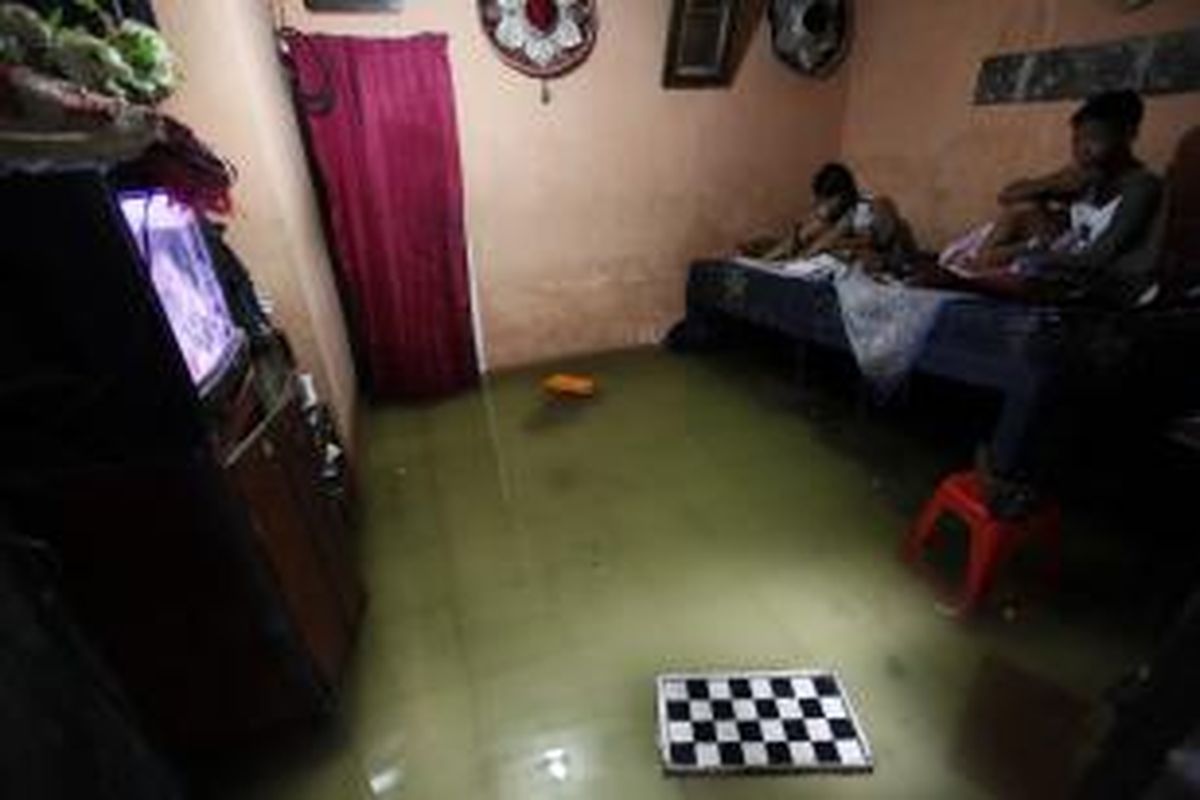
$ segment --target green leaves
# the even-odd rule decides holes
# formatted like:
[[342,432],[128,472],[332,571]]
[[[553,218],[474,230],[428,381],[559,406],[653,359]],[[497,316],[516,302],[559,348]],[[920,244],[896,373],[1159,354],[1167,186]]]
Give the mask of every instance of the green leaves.
[[156,104],[169,96],[179,82],[176,61],[167,43],[154,28],[132,20],[125,20],[117,24],[101,0],[72,0],[72,6],[89,22],[84,26],[65,26],[62,7],[44,18],[31,8],[15,3],[0,3],[0,63],[18,64],[60,77],[102,94],[145,104]]
[[9,63],[25,63],[25,59],[36,59],[41,57],[49,47],[53,38],[54,30],[36,11],[25,6],[13,3],[0,4],[0,37],[6,41],[5,52],[10,56],[5,59]]
[[141,98],[143,102],[156,102],[162,100],[173,91],[177,82],[177,71],[174,57],[165,41],[155,29],[136,21],[125,20],[109,41],[132,70],[133,77],[126,83],[136,97]]

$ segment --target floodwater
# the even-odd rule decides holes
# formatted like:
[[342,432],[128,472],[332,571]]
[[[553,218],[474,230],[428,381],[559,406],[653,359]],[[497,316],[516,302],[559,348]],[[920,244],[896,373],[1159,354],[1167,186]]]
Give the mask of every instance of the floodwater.
[[[856,410],[854,396],[825,375],[802,394],[784,367],[734,354],[681,357],[647,349],[561,365],[597,375],[601,391],[593,400],[553,401],[538,391],[543,370],[504,374],[477,391],[433,406],[375,408],[366,416],[359,471],[366,516],[358,545],[371,599],[339,713],[308,743],[227,780],[218,795],[293,800],[349,798],[658,800],[680,798],[945,798],[1061,796],[1104,718],[1098,701],[1104,689],[1136,663],[1147,643],[1092,603],[1008,587],[980,617],[967,623],[939,612],[934,592],[897,558],[906,527],[939,477],[970,459],[972,422],[951,426],[954,401],[918,421]],[[790,668],[836,669],[854,701],[876,757],[874,773],[854,776],[679,778],[664,775],[656,748],[654,678],[667,671]],[[1086,554],[1087,524],[1068,514],[1068,554]]]

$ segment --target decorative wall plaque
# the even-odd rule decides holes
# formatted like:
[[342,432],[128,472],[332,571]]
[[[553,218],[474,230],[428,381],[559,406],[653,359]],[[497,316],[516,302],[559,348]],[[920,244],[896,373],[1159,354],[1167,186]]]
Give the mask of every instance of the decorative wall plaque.
[[822,78],[832,73],[846,56],[849,48],[852,29],[852,10],[850,0],[772,0],[769,11],[773,47],[777,56],[790,66],[804,74]]
[[1146,94],[1163,94],[1200,90],[1200,27],[1149,36],[1142,36],[1110,42],[1021,53],[1000,54],[985,59],[979,72],[975,93],[975,103],[982,105],[1023,102],[1080,99],[1105,90],[1130,89]]
[[485,33],[503,61],[511,67],[534,78],[547,79],[562,76],[580,66],[589,56],[596,41],[598,26],[594,0],[477,0]]

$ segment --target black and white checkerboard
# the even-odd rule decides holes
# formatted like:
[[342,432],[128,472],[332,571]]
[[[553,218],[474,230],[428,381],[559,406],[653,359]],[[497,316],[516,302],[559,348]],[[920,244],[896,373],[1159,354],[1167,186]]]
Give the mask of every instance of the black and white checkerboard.
[[668,773],[823,772],[869,771],[873,765],[869,743],[836,674],[820,670],[710,674],[673,674],[658,677],[658,709],[660,749]]

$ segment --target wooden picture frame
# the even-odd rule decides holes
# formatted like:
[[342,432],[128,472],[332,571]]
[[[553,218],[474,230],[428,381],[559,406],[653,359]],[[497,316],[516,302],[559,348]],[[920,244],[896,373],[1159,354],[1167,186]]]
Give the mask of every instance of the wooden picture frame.
[[735,48],[741,0],[674,0],[669,24],[663,75],[663,86],[667,88],[712,88],[729,86],[735,71]]
[[305,8],[313,12],[329,12],[333,13],[348,12],[379,12],[400,11],[404,0],[304,0]]

